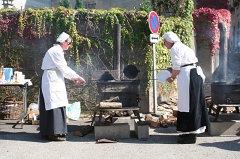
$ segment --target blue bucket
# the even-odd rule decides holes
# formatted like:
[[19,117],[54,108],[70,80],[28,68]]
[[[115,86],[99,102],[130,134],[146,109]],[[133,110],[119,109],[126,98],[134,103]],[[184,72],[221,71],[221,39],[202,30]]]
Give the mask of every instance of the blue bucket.
[[13,77],[13,68],[4,68],[5,76],[5,80],[8,82],[12,81],[11,80],[12,75]]

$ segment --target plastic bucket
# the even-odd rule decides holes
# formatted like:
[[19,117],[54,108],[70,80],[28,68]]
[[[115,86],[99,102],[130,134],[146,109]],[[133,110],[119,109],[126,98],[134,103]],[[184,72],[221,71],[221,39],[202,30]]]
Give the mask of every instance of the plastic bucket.
[[11,81],[11,78],[13,74],[13,68],[4,68],[5,76],[5,80],[9,82]]

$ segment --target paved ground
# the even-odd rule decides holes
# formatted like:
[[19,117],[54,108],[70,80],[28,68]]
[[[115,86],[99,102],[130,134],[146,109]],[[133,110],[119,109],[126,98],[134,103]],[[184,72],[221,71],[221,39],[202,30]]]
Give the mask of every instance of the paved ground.
[[208,133],[202,134],[197,138],[197,144],[181,145],[176,143],[177,135],[174,125],[167,128],[150,128],[150,138],[146,140],[142,140],[133,135],[132,135],[130,139],[119,139],[117,143],[97,143],[94,139],[94,133],[91,133],[83,137],[78,137],[73,135],[74,131],[78,130],[82,126],[88,124],[90,125],[90,120],[86,119],[82,119],[78,121],[70,121],[68,127],[69,134],[68,135],[67,141],[61,142],[54,142],[43,139],[39,133],[39,125],[24,125],[22,130],[19,125],[13,130],[12,125],[17,121],[0,120],[0,159],[17,159],[15,158],[24,159],[52,159],[56,158],[61,159],[69,159],[73,158],[90,159],[101,158],[108,159],[112,158],[119,159],[130,159],[166,158],[170,159],[179,158],[177,159],[195,158],[204,158],[225,159],[225,158],[232,159],[240,158],[240,136],[210,136]]

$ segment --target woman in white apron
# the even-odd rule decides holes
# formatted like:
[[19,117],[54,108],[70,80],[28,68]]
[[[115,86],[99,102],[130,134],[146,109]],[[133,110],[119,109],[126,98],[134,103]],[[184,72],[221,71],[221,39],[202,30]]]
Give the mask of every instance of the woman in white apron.
[[184,44],[180,42],[180,40],[176,34],[172,32],[168,32],[163,35],[164,41],[164,45],[169,49],[171,53],[172,67],[170,70],[172,74],[166,81],[172,83],[178,75],[177,81],[178,93],[178,108],[177,127],[177,131],[181,133],[179,136],[180,139],[177,142],[181,144],[192,144],[196,142],[197,134],[205,132],[206,127],[209,123],[207,108],[205,98],[203,85],[205,77],[202,71],[201,67],[197,66],[198,60],[193,50]]
[[66,117],[66,107],[68,104],[67,94],[65,84],[64,78],[70,79],[76,84],[80,84],[85,83],[85,80],[69,67],[68,68],[67,63],[64,57],[64,50],[68,50],[72,40],[70,36],[63,31],[57,39],[57,44],[54,44],[46,53],[43,59],[41,70],[42,68],[43,72],[42,78],[39,97],[40,117],[40,132],[42,136],[47,137],[51,140],[58,141],[65,141],[67,132]]

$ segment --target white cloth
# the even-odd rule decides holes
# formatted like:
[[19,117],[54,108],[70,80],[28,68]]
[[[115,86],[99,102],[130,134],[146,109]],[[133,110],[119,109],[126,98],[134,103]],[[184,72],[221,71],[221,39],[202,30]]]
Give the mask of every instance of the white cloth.
[[168,32],[164,34],[163,37],[164,39],[171,43],[180,42],[180,41],[179,37],[174,33],[172,32]]
[[197,66],[197,74],[201,76],[203,80],[203,84],[205,82],[205,78],[206,78],[203,72],[201,67],[199,66]]
[[42,78],[42,91],[45,103],[45,107],[47,111],[48,110],[60,107],[66,106],[68,105],[68,101],[67,96],[65,84],[64,77],[68,79],[74,78],[78,77],[78,74],[69,67],[68,68],[67,63],[64,57],[64,53],[63,50],[60,45],[56,44],[47,51],[45,55],[43,60],[41,69],[45,71],[44,72]]
[[176,70],[180,70],[182,66],[187,64],[196,63],[198,62],[198,60],[193,50],[184,44],[180,42],[176,42],[170,50],[171,54],[172,64],[172,69]]
[[194,131],[186,132],[177,131],[180,133],[187,134],[197,134],[204,133],[206,129],[206,126],[202,126],[204,127],[201,127],[198,129]]
[[176,70],[180,70],[177,80],[178,94],[178,111],[183,112],[189,112],[189,89],[190,75],[190,71],[192,68],[196,68],[196,66],[194,65],[187,66],[185,67],[181,67],[182,65],[194,63],[198,62],[198,60],[195,55],[195,54],[192,49],[191,49],[187,46],[184,44],[180,42],[176,42],[171,49],[172,69]]
[[59,36],[56,41],[61,43],[67,40],[70,36],[70,35],[64,32],[62,32]]

